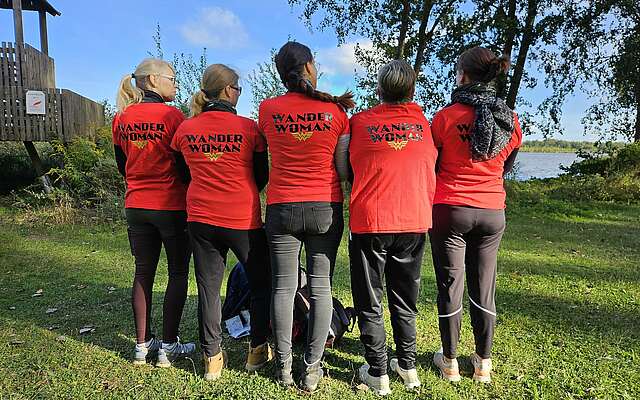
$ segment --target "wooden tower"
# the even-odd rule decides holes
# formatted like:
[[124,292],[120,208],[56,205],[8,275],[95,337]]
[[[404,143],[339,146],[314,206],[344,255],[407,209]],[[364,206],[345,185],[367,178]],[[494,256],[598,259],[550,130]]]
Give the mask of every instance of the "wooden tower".
[[[48,54],[47,14],[55,17],[61,15],[47,0],[0,0],[0,9],[9,9],[13,11],[15,36],[15,42],[1,42],[0,51],[0,141],[22,141],[28,152],[37,175],[41,177],[46,191],[50,190],[51,186],[43,171],[42,164],[33,142],[58,139],[66,143],[78,136],[92,135],[97,127],[104,126],[104,107],[100,104],[66,89],[57,89],[55,83],[55,69],[53,60]],[[39,12],[40,51],[24,42],[22,10]]]

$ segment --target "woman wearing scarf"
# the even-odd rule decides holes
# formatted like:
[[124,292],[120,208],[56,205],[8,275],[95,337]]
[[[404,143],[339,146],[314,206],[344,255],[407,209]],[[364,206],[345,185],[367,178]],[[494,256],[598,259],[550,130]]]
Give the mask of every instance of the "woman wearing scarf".
[[502,178],[511,168],[522,139],[522,133],[516,115],[496,94],[493,81],[508,70],[509,60],[505,57],[497,57],[488,49],[476,47],[466,51],[459,57],[456,67],[457,88],[452,92],[452,103],[434,115],[432,126],[434,142],[439,151],[433,214],[433,228],[429,231],[438,290],[437,298],[442,347],[434,356],[434,362],[441,372],[443,378],[452,381],[460,381],[456,352],[461,326],[465,274],[468,286],[470,315],[475,341],[475,351],[471,358],[474,369],[473,380],[480,382],[490,382],[492,344],[496,319],[495,290],[498,248],[505,228],[505,192]]
[[205,70],[202,80],[202,89],[193,96],[191,108],[193,116],[179,126],[171,146],[182,154],[190,171],[191,179],[186,198],[188,229],[193,249],[198,293],[198,314],[200,342],[204,353],[204,379],[209,380],[219,379],[225,363],[225,355],[221,348],[221,315],[220,292],[228,249],[233,252],[246,269],[251,293],[250,311],[251,327],[251,339],[246,366],[247,371],[254,371],[262,367],[274,357],[266,339],[269,331],[270,271],[266,236],[262,226],[259,193],[268,182],[268,162],[265,141],[253,120],[236,115],[235,106],[241,93],[236,72],[223,64],[213,64]]
[[[136,334],[133,364],[144,365],[148,359],[157,356],[157,367],[169,367],[173,361],[194,351],[195,343],[180,343],[178,336],[179,326],[187,294],[190,252],[186,225],[185,198],[186,186],[182,178],[181,159],[172,152],[169,146],[175,131],[185,117],[179,110],[164,103],[174,99],[176,94],[175,69],[164,60],[150,58],[142,61],[133,74],[128,74],[122,78],[117,96],[118,111],[113,121],[113,142],[118,169],[126,180],[125,210],[131,251],[135,259],[135,272],[132,290],[132,303]],[[168,281],[164,297],[162,342],[151,333],[151,313],[153,285],[162,246],[166,252],[168,268]]]

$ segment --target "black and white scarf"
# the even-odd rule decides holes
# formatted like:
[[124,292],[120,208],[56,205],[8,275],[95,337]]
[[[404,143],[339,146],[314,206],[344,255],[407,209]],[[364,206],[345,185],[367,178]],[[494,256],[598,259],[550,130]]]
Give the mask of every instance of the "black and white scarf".
[[225,100],[215,99],[207,102],[203,108],[203,112],[210,111],[217,111],[230,112],[234,114],[237,114],[235,107],[229,102]]
[[513,110],[507,106],[503,99],[497,97],[495,89],[492,85],[486,83],[478,82],[460,86],[454,90],[451,97],[453,103],[459,103],[473,106],[475,110],[475,122],[471,134],[471,153],[474,161],[484,161],[496,157],[507,145],[510,141],[515,124]]

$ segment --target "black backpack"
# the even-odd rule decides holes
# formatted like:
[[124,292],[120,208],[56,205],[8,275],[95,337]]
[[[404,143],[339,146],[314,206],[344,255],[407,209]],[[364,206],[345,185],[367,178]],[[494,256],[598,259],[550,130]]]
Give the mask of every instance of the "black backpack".
[[[307,284],[306,273],[304,269],[300,267],[298,287],[295,295],[294,304],[294,321],[292,335],[292,341],[303,341],[306,339],[310,304],[309,298],[310,298]],[[351,332],[356,319],[356,314],[354,308],[350,307],[344,307],[338,298],[332,297],[333,309],[331,324],[327,340],[325,347],[333,347],[344,335],[347,331]]]
[[222,321],[224,321],[240,314],[242,310],[248,310],[250,306],[250,289],[248,279],[243,265],[239,261],[232,269],[228,278],[226,294],[224,303],[222,307]]

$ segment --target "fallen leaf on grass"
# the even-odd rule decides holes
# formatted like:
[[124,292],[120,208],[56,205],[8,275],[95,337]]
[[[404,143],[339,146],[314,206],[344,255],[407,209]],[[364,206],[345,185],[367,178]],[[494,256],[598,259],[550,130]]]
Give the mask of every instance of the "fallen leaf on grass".
[[56,341],[61,342],[62,342],[66,341],[67,337],[63,335],[59,335],[61,336],[56,337]]
[[368,391],[369,389],[369,388],[366,384],[362,383],[358,385],[354,388],[358,391]]
[[112,286],[107,289],[109,292],[112,292],[116,290],[116,288]]
[[56,308],[49,308],[46,310],[46,314],[51,314],[56,312],[59,310]]
[[84,285],[80,284],[82,285],[78,285],[77,284],[76,289],[81,290],[87,287],[88,286]]
[[21,340],[15,339],[11,341],[10,344],[15,346],[24,344],[25,342]]
[[43,289],[39,289],[30,297],[39,297],[43,296]]
[[52,325],[47,328],[50,331],[54,330],[59,329],[59,326],[57,325]]
[[95,331],[95,327],[91,326],[85,326],[79,329],[79,333],[80,335],[92,333]]
[[15,306],[11,306],[7,308],[10,310],[16,310],[16,307]]

